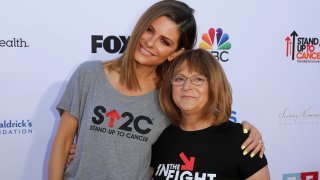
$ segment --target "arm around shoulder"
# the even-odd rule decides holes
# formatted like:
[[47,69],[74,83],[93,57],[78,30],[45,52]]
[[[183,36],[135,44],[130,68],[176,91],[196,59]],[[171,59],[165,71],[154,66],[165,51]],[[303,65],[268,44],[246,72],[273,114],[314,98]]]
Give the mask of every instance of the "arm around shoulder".
[[270,180],[270,175],[268,167],[268,165],[265,166],[254,174],[248,178],[246,179],[249,180]]
[[49,180],[57,180],[61,179],[62,180],[63,178],[64,171],[67,164],[68,155],[70,147],[73,141],[77,128],[78,124],[78,120],[74,117],[68,112],[64,110],[61,116],[59,127],[52,146],[51,154],[49,162],[48,177]]

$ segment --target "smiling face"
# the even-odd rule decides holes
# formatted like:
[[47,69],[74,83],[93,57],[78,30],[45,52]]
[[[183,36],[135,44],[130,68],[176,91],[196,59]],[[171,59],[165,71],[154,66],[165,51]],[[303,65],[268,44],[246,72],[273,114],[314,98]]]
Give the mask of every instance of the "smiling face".
[[180,34],[178,25],[165,16],[161,16],[154,21],[140,37],[139,42],[137,48],[135,52],[135,56],[136,62],[143,65],[156,66],[161,64],[168,59],[169,61],[175,58],[179,53],[176,49]]
[[[173,124],[178,125],[187,118],[190,117],[189,120],[193,118],[200,121],[206,121],[208,120],[215,124],[219,124],[229,120],[231,113],[232,97],[231,88],[223,69],[219,62],[209,51],[200,48],[185,51],[172,62],[159,89],[159,102],[161,107]],[[205,76],[202,78],[193,78],[197,75]],[[192,85],[190,78],[192,77],[193,84]],[[182,76],[177,78],[177,75],[181,75]]]
[[181,75],[187,78],[188,78],[185,84],[179,86],[175,85],[172,85],[172,94],[173,100],[177,107],[181,110],[182,114],[186,114],[201,115],[203,111],[203,109],[207,103],[209,95],[209,87],[207,82],[205,82],[201,85],[198,86],[191,83],[190,77],[194,77],[197,76],[202,77],[204,76],[194,71],[192,72],[190,71],[186,63],[184,64],[183,64],[180,71],[175,74],[175,76],[177,75]]

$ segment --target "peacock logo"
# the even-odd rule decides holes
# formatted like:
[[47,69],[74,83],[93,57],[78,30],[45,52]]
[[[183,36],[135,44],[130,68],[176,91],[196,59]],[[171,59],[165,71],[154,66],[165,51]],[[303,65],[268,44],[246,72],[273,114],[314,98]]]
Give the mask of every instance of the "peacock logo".
[[215,28],[210,28],[207,33],[202,34],[202,38],[201,36],[202,41],[199,43],[199,47],[205,49],[209,51],[219,60],[224,61],[222,62],[227,62],[229,59],[226,58],[225,55],[230,53],[226,50],[230,50],[231,48],[231,44],[229,41],[229,34],[225,33],[224,33],[222,28],[214,29]]
[[216,37],[217,48],[218,46],[217,50],[227,50],[231,49],[231,44],[232,43],[228,42],[229,38],[229,34],[225,33],[223,33],[223,29],[222,28],[218,28],[216,31],[214,28],[210,28],[208,31],[208,33],[204,33],[202,36],[202,40],[199,45],[200,47],[201,48],[209,50],[213,50],[214,48],[214,42]]

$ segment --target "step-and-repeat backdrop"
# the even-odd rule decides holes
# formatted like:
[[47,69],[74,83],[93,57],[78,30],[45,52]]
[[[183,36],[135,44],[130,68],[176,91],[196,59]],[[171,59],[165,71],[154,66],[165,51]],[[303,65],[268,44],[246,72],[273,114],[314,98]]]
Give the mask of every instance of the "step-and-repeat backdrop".
[[[245,120],[250,121],[262,132],[272,180],[285,180],[318,180],[320,168],[320,50],[320,34],[319,13],[320,1],[316,0],[305,1],[277,0],[261,1],[249,0],[239,1],[190,0],[184,1],[196,10],[195,14],[198,26],[198,39],[196,47],[205,48],[218,58],[224,67],[232,86],[234,98],[232,120],[238,122]],[[59,121],[59,117],[55,107],[72,73],[80,63],[90,60],[110,60],[120,55],[138,18],[155,0],[146,1],[142,0],[132,1],[121,0],[65,1],[61,0],[49,1],[31,0],[27,1],[12,0],[0,2],[0,144],[0,180],[34,180],[47,179],[47,167],[51,146]]]

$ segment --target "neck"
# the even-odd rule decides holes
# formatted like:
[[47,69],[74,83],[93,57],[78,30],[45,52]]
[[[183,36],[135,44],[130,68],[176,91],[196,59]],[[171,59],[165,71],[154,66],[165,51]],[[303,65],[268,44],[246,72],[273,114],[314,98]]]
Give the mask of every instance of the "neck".
[[140,86],[140,90],[137,92],[143,94],[148,93],[156,89],[157,80],[156,67],[157,66],[148,66],[137,64],[136,65],[136,76]]
[[136,68],[137,78],[138,81],[140,86],[140,89],[136,90],[131,90],[127,88],[127,87],[120,83],[120,76],[119,71],[115,70],[110,70],[107,68],[105,68],[105,73],[109,82],[112,86],[114,88],[117,90],[121,93],[128,96],[138,96],[146,94],[156,89],[156,78],[151,74],[155,74],[155,70],[151,71],[150,68],[146,69],[140,68]]
[[149,66],[141,65],[137,63],[136,64],[135,66],[136,70],[136,75],[140,83],[140,81],[148,81],[156,79],[157,76],[156,71],[157,66]]
[[212,126],[213,123],[211,118],[209,119],[201,119],[201,115],[191,114],[183,114],[182,116],[182,120],[179,126],[182,129],[186,131],[194,131],[204,129],[208,127]]

